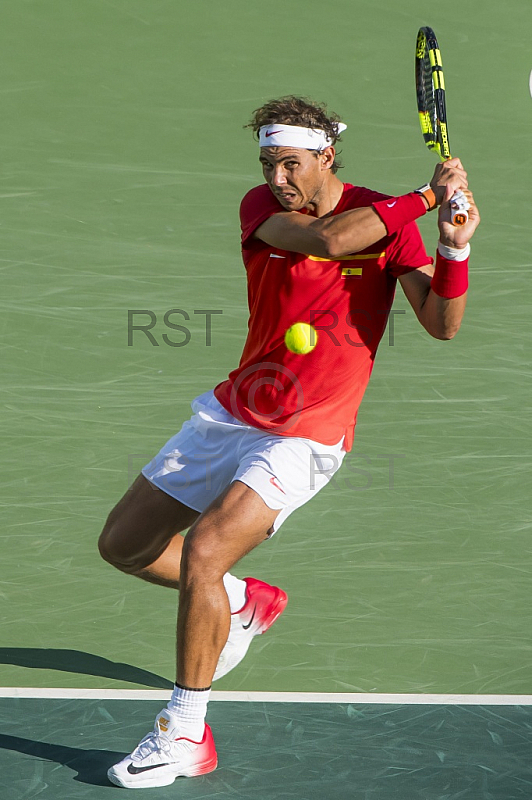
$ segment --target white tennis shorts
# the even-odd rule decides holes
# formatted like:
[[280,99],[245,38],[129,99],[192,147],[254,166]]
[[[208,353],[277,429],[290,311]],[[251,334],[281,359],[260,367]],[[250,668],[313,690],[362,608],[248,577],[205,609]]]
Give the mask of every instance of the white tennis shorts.
[[227,412],[215,397],[212,390],[195,398],[191,405],[194,415],[184,423],[180,431],[168,441],[153,460],[142,469],[142,473],[150,482],[187,506],[201,512],[234,480],[241,481],[258,493],[269,508],[281,510],[273,525],[274,533],[293,511],[304,504],[328,483],[340,466],[344,458],[343,439],[332,447],[309,439],[274,435],[243,423]]

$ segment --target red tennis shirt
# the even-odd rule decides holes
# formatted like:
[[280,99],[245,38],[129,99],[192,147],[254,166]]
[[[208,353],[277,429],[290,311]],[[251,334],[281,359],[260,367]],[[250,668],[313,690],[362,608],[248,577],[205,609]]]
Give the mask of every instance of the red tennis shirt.
[[[363,251],[334,260],[277,249],[253,237],[254,232],[271,215],[285,210],[264,183],[252,189],[243,199],[240,210],[243,260],[247,272],[249,312],[248,333],[239,366],[215,390],[216,398],[234,417],[257,428],[288,436],[309,438],[327,445],[337,444],[345,435],[344,450],[351,450],[358,409],[371,374],[378,345],[382,337],[393,300],[398,276],[432,262],[425,250],[417,225],[413,222]],[[287,329],[297,321],[309,323],[317,329],[317,345],[306,355],[295,355],[286,348],[283,338]],[[342,197],[332,213],[336,215],[353,208],[368,206],[387,195],[345,183]]]

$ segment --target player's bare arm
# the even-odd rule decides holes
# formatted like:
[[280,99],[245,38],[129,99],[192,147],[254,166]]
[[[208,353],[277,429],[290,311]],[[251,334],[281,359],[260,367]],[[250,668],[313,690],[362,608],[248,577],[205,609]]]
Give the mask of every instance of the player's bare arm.
[[[419,321],[432,337],[444,340],[452,339],[460,328],[466,305],[467,293],[452,298],[442,297],[432,290],[431,285],[435,270],[431,264],[403,275],[399,279],[403,290]],[[439,212],[440,242],[445,246],[459,251],[466,248],[480,221],[480,216],[472,194],[468,189],[464,193],[470,205],[468,223],[461,227],[454,227],[450,221],[450,200],[454,189],[448,184],[446,191],[446,195]]]
[[380,217],[371,206],[352,210],[333,217],[318,219],[295,212],[280,213],[272,216],[257,229],[255,236],[276,248],[313,255],[317,257],[333,259],[363,250],[386,236],[386,228]]
[[[292,158],[261,153],[264,176],[272,192],[283,205],[294,206],[294,210],[272,215],[256,230],[255,237],[277,248],[332,259],[359,252],[381,240],[388,232],[384,222],[372,206],[350,210],[334,216],[330,216],[341,195],[339,179],[329,171],[335,152],[332,146],[320,154],[318,162],[315,155],[304,150]],[[430,185],[434,192],[437,204],[442,203],[448,192],[451,197],[456,191],[467,189],[467,174],[458,159],[453,159],[445,165],[438,163]],[[317,216],[298,213],[302,208],[306,208]]]

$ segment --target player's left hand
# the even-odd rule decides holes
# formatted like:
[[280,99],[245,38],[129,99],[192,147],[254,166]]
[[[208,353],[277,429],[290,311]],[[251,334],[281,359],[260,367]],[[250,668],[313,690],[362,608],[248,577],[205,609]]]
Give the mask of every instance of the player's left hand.
[[451,212],[450,201],[453,195],[453,189],[447,185],[446,190],[445,198],[439,209],[438,222],[440,233],[440,240],[444,245],[455,248],[460,249],[465,247],[472,237],[480,222],[480,215],[471,191],[467,189],[462,191],[469,204],[468,214],[469,218],[467,223],[460,227],[454,226],[451,222]]

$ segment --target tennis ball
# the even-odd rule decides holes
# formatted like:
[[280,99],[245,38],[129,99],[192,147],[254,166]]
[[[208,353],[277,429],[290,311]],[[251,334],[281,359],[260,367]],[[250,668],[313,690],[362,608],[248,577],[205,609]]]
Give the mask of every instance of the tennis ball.
[[286,331],[285,338],[285,342],[287,349],[296,354],[308,354],[313,350],[317,342],[317,333],[314,327],[307,323],[299,322],[293,325]]

